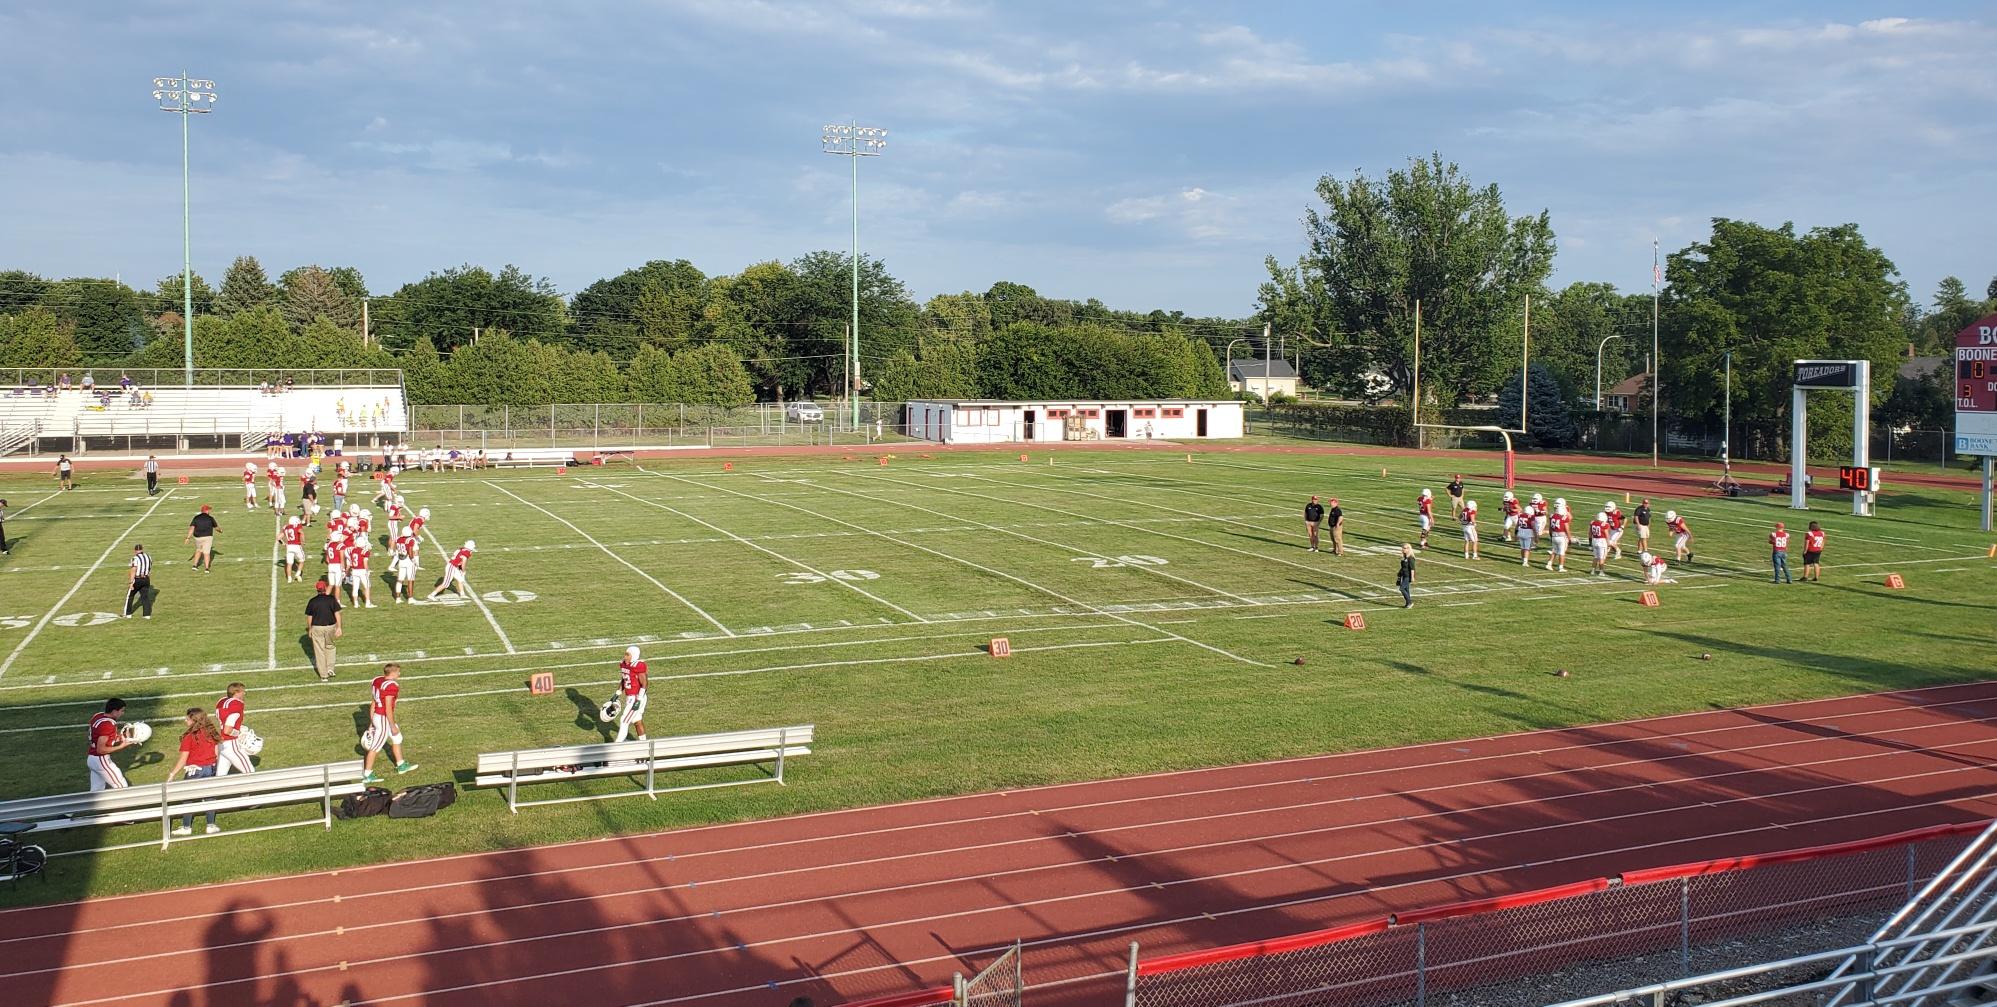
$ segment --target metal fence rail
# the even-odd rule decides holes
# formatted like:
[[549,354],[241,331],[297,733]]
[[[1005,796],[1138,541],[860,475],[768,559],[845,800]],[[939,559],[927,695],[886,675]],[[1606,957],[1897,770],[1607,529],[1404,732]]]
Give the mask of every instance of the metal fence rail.
[[862,401],[860,424],[852,424],[850,406],[826,401],[822,420],[801,420],[792,415],[792,403],[762,403],[738,408],[675,403],[556,404],[535,406],[411,405],[409,442],[413,447],[499,450],[532,447],[564,447],[598,449],[668,446],[709,446],[722,447],[842,444],[861,445],[903,438],[902,403]]

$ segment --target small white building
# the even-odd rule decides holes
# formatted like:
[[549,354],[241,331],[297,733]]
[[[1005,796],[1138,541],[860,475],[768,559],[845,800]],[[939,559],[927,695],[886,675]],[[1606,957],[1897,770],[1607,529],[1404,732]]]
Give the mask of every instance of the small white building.
[[1101,440],[1182,440],[1240,438],[1244,431],[1243,402],[1221,400],[1067,401],[911,400],[905,404],[908,436],[941,443],[1022,443]]
[[1238,358],[1230,362],[1228,377],[1230,388],[1237,392],[1246,392],[1266,401],[1274,394],[1296,398],[1299,388],[1299,376],[1287,359]]

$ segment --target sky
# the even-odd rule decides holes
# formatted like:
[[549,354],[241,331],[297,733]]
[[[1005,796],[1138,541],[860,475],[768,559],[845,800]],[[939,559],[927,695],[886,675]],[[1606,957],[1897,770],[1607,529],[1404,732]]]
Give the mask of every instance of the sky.
[[888,129],[885,153],[859,163],[860,242],[922,299],[1011,279],[1053,296],[1229,317],[1252,313],[1266,255],[1292,262],[1305,248],[1301,220],[1321,176],[1379,176],[1435,150],[1477,182],[1499,184],[1512,214],[1548,211],[1559,243],[1553,282],[1598,281],[1648,291],[1653,236],[1668,253],[1703,237],[1713,216],[1810,227],[1853,222],[1896,263],[1918,302],[1952,273],[1980,294],[1997,271],[1990,196],[1997,183],[1997,5],[1939,2],[1897,8],[1843,3],[1286,3],[667,0],[578,4],[294,2],[84,4],[15,0],[0,8],[0,59],[14,88],[0,130],[0,266],[54,275],[115,275],[144,288],[180,267],[179,117],[157,111],[150,78],[185,71],[217,81],[216,112],[192,118],[193,264],[214,282],[237,254],[255,254],[272,273],[303,263],[359,266],[377,294],[457,264],[517,264],[568,292],[653,258],[686,258],[712,275],[849,243],[852,161],[820,151],[821,126],[842,121]]

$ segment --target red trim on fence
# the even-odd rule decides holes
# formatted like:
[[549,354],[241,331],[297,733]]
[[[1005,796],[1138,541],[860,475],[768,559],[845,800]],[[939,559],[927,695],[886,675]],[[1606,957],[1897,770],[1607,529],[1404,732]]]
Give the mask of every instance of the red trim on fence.
[[1557,901],[1598,892],[1610,887],[1612,883],[1609,878],[1596,878],[1527,892],[1503,895],[1419,909],[1393,915],[1393,923],[1398,926],[1405,926],[1462,916],[1472,915]]
[[927,1005],[953,1003],[955,996],[954,986],[939,986],[918,991],[884,996],[863,1000],[846,1002],[842,1007],[924,1007]]
[[1851,842],[1772,853],[1719,859],[1621,873],[1620,878],[1625,885],[1643,884],[1676,879],[1857,853],[1957,834],[1981,831],[1991,823],[1984,821],[1937,826]]
[[1156,975],[1211,964],[1257,957],[1328,944],[1384,932],[1392,925],[1392,917],[1384,917],[1322,930],[1216,948],[1206,949],[1138,961],[1138,976]]

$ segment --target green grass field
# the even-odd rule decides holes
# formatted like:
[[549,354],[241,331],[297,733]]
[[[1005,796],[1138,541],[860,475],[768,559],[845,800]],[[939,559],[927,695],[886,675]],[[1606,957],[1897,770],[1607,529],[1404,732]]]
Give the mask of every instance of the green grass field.
[[[1996,629],[1988,548],[1968,491],[1889,492],[1876,519],[1846,517],[1835,498],[1817,504],[1832,538],[1822,585],[1769,586],[1764,538],[1773,520],[1800,517],[1772,500],[1654,499],[1692,521],[1698,553],[1655,609],[1640,607],[1633,545],[1609,578],[1586,577],[1585,542],[1562,575],[1522,567],[1495,527],[1501,487],[1476,479],[1486,559],[1465,563],[1441,490],[1457,460],[1289,455],[1071,452],[1022,464],[1013,453],[920,455],[904,448],[888,467],[830,457],[656,463],[583,472],[410,473],[400,483],[444,544],[479,541],[471,578],[479,604],[395,606],[350,611],[337,681],[317,683],[302,642],[308,585],[280,583],[270,511],[244,512],[235,479],[200,479],[151,500],[131,476],[85,473],[76,491],[58,495],[45,477],[0,476],[13,552],[0,566],[0,799],[84,789],[85,721],[106,695],[120,695],[161,734],[125,756],[133,783],[157,782],[171,763],[177,713],[242,680],[269,767],[352,759],[368,681],[383,660],[405,664],[403,725],[418,771],[392,784],[466,778],[476,753],[598,739],[592,709],[608,695],[622,647],[640,642],[652,667],[652,736],[815,722],[816,753],[788,766],[789,784],[507,811],[500,795],[476,790],[434,820],[368,821],[56,859],[47,885],[10,886],[0,901],[49,900],[976,791],[1987,677]],[[1442,526],[1420,566],[1417,607],[1401,611],[1392,552],[1412,534],[1413,497],[1425,485],[1437,491]],[[1300,510],[1309,493],[1341,496],[1350,522],[1344,559],[1302,550]],[[133,541],[157,554],[158,615],[151,621],[116,619]],[[213,574],[188,571],[180,536],[201,502],[213,503],[223,523]],[[1523,460],[1521,494],[1566,495],[1583,525],[1607,494],[1544,483],[1546,463]],[[52,837],[52,851],[158,837],[146,826]],[[530,697],[524,681],[544,669],[558,678],[554,697]],[[225,828],[296,817],[275,812],[225,816]],[[982,648],[993,636],[1009,637],[1015,656],[994,660]],[[1365,632],[1342,628],[1347,612],[1366,613]],[[431,544],[422,587],[444,562]],[[1882,586],[1887,571],[1907,577],[1904,592]]]

